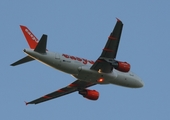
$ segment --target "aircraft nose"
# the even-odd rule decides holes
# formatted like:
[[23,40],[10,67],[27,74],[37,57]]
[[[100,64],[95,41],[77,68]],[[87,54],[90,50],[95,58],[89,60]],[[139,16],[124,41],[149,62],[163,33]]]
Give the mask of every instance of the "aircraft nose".
[[136,87],[139,88],[143,87],[144,85],[143,81],[142,80],[138,78],[136,82]]
[[137,83],[137,86],[140,88],[144,86],[144,84],[142,80],[140,78]]
[[135,76],[133,76],[135,83],[135,88],[140,88],[144,86],[144,84],[141,78],[134,74],[133,75]]

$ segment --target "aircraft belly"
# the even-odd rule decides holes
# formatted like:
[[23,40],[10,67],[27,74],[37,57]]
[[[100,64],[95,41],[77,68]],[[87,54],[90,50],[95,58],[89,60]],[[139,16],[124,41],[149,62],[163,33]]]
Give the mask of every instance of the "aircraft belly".
[[[113,73],[101,73],[97,71],[93,70],[90,69],[90,66],[81,66],[83,67],[79,67],[79,74],[77,75],[72,75],[78,79],[82,80],[83,81],[91,82],[95,82],[99,84],[107,84],[111,83],[112,80],[116,78],[117,74],[116,76],[116,73],[112,72]],[[98,81],[101,79],[103,79],[103,81],[101,82]]]
[[71,74],[78,74],[78,69],[79,65],[77,64],[65,63],[61,62],[61,66],[59,68],[60,70],[66,73]]

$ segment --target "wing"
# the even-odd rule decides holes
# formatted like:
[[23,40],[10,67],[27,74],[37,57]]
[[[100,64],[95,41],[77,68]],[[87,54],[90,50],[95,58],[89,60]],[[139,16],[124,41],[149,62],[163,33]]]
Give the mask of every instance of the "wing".
[[86,82],[84,81],[76,80],[76,81],[67,86],[56,91],[41,97],[37,99],[30,102],[26,102],[26,106],[28,104],[36,104],[50,100],[64,95],[69,94],[76,91],[89,87],[95,85],[95,83]]
[[108,73],[112,71],[113,67],[110,63],[111,62],[116,58],[116,56],[119,44],[120,39],[123,26],[123,23],[118,19],[117,18],[117,22],[112,32],[108,38],[108,40],[100,56],[96,61],[91,68],[93,70],[99,71],[102,72]]

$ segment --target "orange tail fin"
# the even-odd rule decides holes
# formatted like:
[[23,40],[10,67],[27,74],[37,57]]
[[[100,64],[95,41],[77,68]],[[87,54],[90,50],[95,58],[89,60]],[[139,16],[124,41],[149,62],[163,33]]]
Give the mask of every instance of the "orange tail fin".
[[32,32],[25,26],[20,25],[20,26],[25,37],[31,49],[35,49],[38,43],[38,40]]

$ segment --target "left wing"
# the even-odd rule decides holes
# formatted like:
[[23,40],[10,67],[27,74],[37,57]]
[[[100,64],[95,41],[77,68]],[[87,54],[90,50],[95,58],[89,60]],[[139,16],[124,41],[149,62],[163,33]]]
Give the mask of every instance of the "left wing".
[[69,94],[73,92],[78,91],[91,86],[95,85],[95,83],[88,82],[77,80],[75,81],[69,85],[56,91],[41,97],[37,99],[30,102],[26,102],[26,106],[28,104],[36,104],[50,100],[64,95]]

